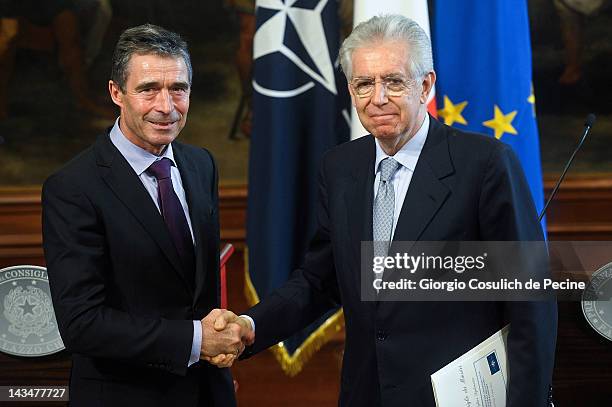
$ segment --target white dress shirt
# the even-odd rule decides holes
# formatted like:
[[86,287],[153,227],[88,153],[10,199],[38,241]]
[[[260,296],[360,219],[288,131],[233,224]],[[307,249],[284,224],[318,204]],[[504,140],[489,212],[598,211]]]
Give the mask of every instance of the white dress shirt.
[[[402,206],[416,166],[428,133],[430,119],[427,113],[422,125],[412,138],[392,157],[401,165],[391,178],[391,181],[394,188],[394,205],[393,222],[391,240],[393,238]],[[380,145],[378,140],[376,140],[376,157],[374,169],[375,171],[375,179],[373,188],[375,200],[380,182],[380,172],[379,165],[381,161],[390,156],[386,154]]]

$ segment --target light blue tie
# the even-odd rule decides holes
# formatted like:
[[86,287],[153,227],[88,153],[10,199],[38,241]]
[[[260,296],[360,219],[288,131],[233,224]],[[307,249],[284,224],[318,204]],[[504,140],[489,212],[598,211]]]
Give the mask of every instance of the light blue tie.
[[[388,157],[381,161],[379,165],[380,175],[380,180],[376,197],[373,206],[373,224],[374,256],[386,256],[392,239],[393,224],[395,200],[394,188],[391,180],[394,174],[401,165],[392,158]],[[376,273],[376,278],[382,278],[382,273]]]

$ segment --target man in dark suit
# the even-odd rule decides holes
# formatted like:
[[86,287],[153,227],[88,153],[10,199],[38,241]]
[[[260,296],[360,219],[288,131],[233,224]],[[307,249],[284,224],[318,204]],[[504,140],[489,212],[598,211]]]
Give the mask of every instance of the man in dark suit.
[[[509,147],[493,138],[462,132],[444,125],[426,114],[427,101],[435,82],[429,38],[416,23],[402,16],[382,16],[360,24],[344,42],[340,52],[341,63],[348,80],[352,100],[362,124],[372,134],[332,149],[323,158],[319,177],[318,228],[301,266],[287,283],[246,313],[253,318],[256,337],[254,345],[246,348],[245,357],[261,351],[303,328],[337,304],[343,305],[346,324],[346,337],[339,405],[354,407],[435,406],[430,375],[475,346],[507,323],[511,323],[508,343],[509,365],[508,407],[548,406],[556,336],[556,304],[552,302],[404,302],[362,301],[360,254],[362,241],[501,241],[543,240],[542,232],[529,191],[517,158]],[[221,318],[249,326],[228,311]]]
[[70,383],[70,399],[73,406],[132,406],[138,404],[150,406],[235,406],[234,387],[230,372],[199,360],[220,353],[238,353],[242,347],[240,327],[235,324],[218,333],[213,327],[219,304],[219,270],[218,174],[213,158],[207,150],[174,141],[186,123],[193,72],[186,43],[176,34],[150,24],[125,30],[116,44],[109,90],[112,100],[120,109],[120,116],[108,133],[100,136],[94,144],[49,178],[44,184],[42,197],[44,247],[54,306],[62,338],[73,359]]

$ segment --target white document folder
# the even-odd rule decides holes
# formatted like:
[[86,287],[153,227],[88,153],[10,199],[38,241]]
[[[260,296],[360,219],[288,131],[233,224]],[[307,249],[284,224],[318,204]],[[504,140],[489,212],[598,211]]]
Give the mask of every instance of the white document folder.
[[431,379],[437,407],[506,407],[506,393],[508,377],[507,362],[507,337],[509,330],[509,324],[466,353],[431,375]]

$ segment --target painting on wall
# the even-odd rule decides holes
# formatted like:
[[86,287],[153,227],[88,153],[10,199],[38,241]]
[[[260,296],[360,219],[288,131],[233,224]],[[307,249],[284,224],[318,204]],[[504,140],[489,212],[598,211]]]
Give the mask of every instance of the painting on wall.
[[[181,141],[209,148],[216,157],[223,182],[245,184],[247,171],[249,119],[248,98],[237,62],[250,58],[250,50],[245,48],[240,32],[254,15],[236,2],[221,1],[199,2],[182,0],[170,2],[133,0],[124,2],[104,0],[49,0],[41,2],[25,0],[8,18],[3,12],[1,29],[3,41],[0,45],[0,75],[4,82],[0,87],[0,186],[24,186],[39,185],[57,168],[91,144],[99,134],[106,132],[118,115],[118,110],[112,103],[107,90],[113,48],[121,32],[131,26],[150,22],[180,33],[189,44],[194,73],[190,108],[186,126],[179,137]],[[31,12],[37,5],[54,4],[50,9]],[[74,3],[88,3],[81,8]],[[7,32],[13,39],[6,42]]]
[[[179,32],[189,42],[194,73],[191,103],[187,124],[180,137],[185,142],[210,148],[218,161],[222,184],[246,185],[247,177],[250,121],[250,70],[253,35],[255,31],[254,0],[177,1],[147,0],[1,0],[0,18],[0,187],[37,186],[51,173],[89,145],[112,125],[119,112],[109,98],[107,87],[113,48],[121,31],[128,27],[148,22]],[[534,84],[544,173],[559,173],[577,141],[586,114],[591,111],[597,113],[598,123],[575,164],[575,173],[612,173],[611,149],[612,133],[612,82],[606,69],[612,65],[612,8],[607,1],[594,10],[573,9],[569,0],[534,0],[529,2],[533,50]],[[351,15],[343,15],[350,27]]]

